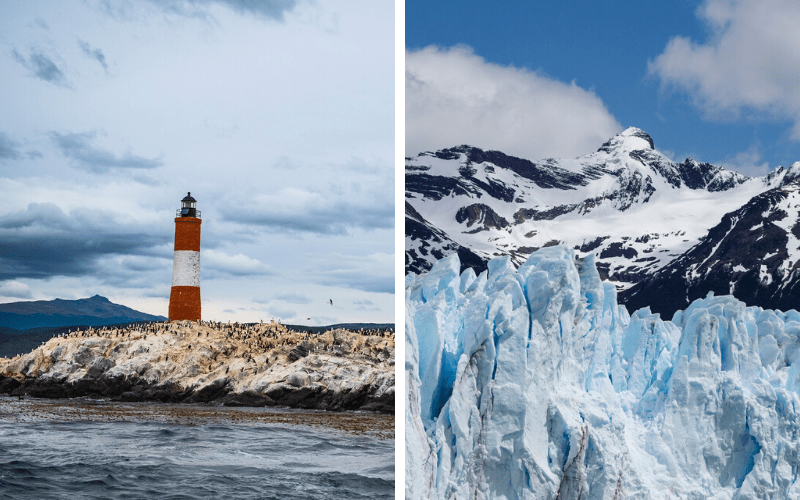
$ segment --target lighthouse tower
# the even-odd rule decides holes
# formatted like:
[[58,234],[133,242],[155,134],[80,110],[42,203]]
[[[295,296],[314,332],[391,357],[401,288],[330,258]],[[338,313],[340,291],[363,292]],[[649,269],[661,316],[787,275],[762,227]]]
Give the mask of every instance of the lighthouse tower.
[[177,211],[175,221],[175,232],[173,276],[168,315],[170,321],[179,320],[199,321],[201,317],[200,278],[200,243],[201,213],[196,208],[196,201],[189,192],[181,201],[181,208]]

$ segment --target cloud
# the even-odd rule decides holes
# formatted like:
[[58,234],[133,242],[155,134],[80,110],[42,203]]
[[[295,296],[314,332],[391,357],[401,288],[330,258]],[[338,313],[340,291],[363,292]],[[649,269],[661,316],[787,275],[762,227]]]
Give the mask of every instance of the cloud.
[[303,294],[295,293],[284,293],[284,294],[275,295],[275,299],[284,302],[294,304],[308,304],[312,303],[312,299],[307,296]]
[[243,254],[230,255],[220,251],[210,249],[201,251],[201,260],[202,272],[211,279],[235,277],[261,276],[274,275],[270,267],[253,258],[248,257]]
[[[220,6],[242,15],[250,15],[254,17],[268,19],[283,22],[287,12],[291,12],[297,4],[296,0],[147,0],[152,4],[166,13],[195,18],[208,19],[213,17],[210,13],[210,9],[214,6]],[[124,13],[125,5],[120,6],[116,9],[106,2],[106,8],[113,13]]]
[[793,138],[800,141],[800,95],[798,91],[797,76],[800,71],[800,4],[794,0],[765,0],[756,2],[744,0],[706,0],[697,11],[698,15],[710,28],[711,36],[702,44],[681,36],[670,38],[663,52],[648,64],[649,74],[659,77],[664,87],[685,92],[693,98],[696,105],[712,119],[736,119],[743,115],[757,119],[788,119],[794,121]]
[[35,77],[58,86],[69,88],[71,87],[65,75],[53,60],[38,49],[32,49],[29,56],[27,58],[21,54],[14,48],[12,52],[15,60],[31,72]]
[[118,156],[111,152],[92,146],[90,142],[96,137],[96,132],[74,133],[61,134],[56,132],[51,132],[50,137],[64,156],[73,160],[79,167],[99,173],[117,168],[124,169],[151,169],[159,167],[164,163],[159,159],[149,159],[126,152],[123,156]]
[[270,308],[268,311],[275,319],[280,320],[284,323],[297,317],[297,312],[291,309],[283,308]]
[[5,160],[10,160],[19,159],[21,155],[18,149],[19,144],[11,139],[7,134],[0,132],[0,161]]
[[250,199],[233,201],[220,210],[224,218],[231,221],[265,227],[272,230],[298,233],[333,234],[347,234],[348,230],[356,228],[369,230],[394,228],[394,209],[392,196],[380,198],[381,189],[374,188],[367,193],[358,193],[346,188],[339,192],[328,192],[324,194],[295,188],[284,188],[274,194],[259,194]]
[[474,54],[470,47],[461,45],[449,48],[428,47],[415,51],[406,51],[406,155],[413,156],[420,152],[467,144],[535,160],[546,157],[575,157],[592,151],[622,128],[597,96],[573,83],[567,84],[530,70],[493,64]]
[[352,302],[356,306],[355,311],[377,311],[381,309],[375,305],[372,301],[368,300],[357,300]]
[[120,255],[114,254],[102,255],[95,259],[94,268],[92,275],[99,283],[118,289],[140,289],[148,296],[168,297],[172,274],[172,252],[166,252],[166,245],[163,247],[148,249],[148,255]]
[[104,69],[108,73],[108,67],[105,56],[101,49],[92,47],[86,42],[78,38],[78,43],[81,51],[89,57],[96,60]]
[[32,297],[32,292],[27,284],[17,281],[6,281],[0,284],[0,297],[31,299]]
[[173,240],[169,231],[162,234],[145,225],[133,222],[112,212],[83,209],[74,209],[67,215],[55,203],[32,203],[24,210],[0,216],[0,280],[13,280],[23,278],[48,278],[56,276],[93,276],[104,269],[102,258],[117,255],[158,255],[158,245],[168,245]]
[[[394,260],[392,254],[376,253],[371,255],[363,256],[332,254],[317,257],[306,273],[314,277],[316,283],[325,285],[378,293],[394,293]],[[338,298],[332,297],[335,305]]]
[[260,17],[270,18],[281,21],[284,21],[284,14],[293,10],[296,4],[296,0],[186,0],[186,3],[197,5],[209,5],[216,4],[224,6],[240,14],[251,14]]
[[753,145],[748,149],[725,159],[721,163],[725,168],[736,171],[742,174],[752,177],[764,176],[770,173],[771,169],[768,162],[763,161],[761,153],[757,145]]

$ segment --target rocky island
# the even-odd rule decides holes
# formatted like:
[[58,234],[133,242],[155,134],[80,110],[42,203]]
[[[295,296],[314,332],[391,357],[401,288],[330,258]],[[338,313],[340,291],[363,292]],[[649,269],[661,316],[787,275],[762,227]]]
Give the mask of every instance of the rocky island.
[[150,401],[181,403],[211,403],[229,406],[284,406],[307,409],[394,412],[395,381],[394,366],[395,335],[392,330],[360,330],[332,329],[320,334],[291,330],[276,322],[256,324],[175,321],[166,323],[147,323],[118,328],[103,327],[74,331],[51,339],[29,353],[11,358],[0,358],[0,394],[52,398],[95,397],[127,402]]

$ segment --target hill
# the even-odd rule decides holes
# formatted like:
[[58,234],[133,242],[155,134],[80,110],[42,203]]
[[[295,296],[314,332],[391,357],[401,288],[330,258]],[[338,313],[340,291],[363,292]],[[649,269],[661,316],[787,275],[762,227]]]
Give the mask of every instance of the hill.
[[167,317],[142,313],[126,306],[112,303],[105,297],[96,295],[89,298],[74,300],[55,299],[50,301],[25,301],[0,304],[0,326],[12,328],[16,330],[29,330],[35,328],[48,328],[67,327],[76,325],[97,326],[113,325],[144,321],[166,321]]

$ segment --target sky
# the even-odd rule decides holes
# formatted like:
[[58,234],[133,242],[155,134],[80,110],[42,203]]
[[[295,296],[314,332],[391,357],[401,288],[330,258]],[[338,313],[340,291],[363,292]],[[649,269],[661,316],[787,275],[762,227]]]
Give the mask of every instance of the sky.
[[391,2],[284,0],[139,0],[9,1],[0,2],[0,249],[0,302],[82,298],[97,294],[141,311],[166,316],[171,285],[175,210],[190,191],[202,215],[201,284],[203,319],[246,322],[275,319],[290,324],[325,325],[340,322],[394,322],[394,6]]
[[433,2],[406,0],[406,156],[465,143],[535,160],[551,157],[571,158],[592,152],[613,135],[632,125],[650,133],[658,149],[677,162],[689,157],[733,169],[748,175],[764,175],[780,165],[786,167],[800,159],[800,4],[794,0],[618,1],[601,3],[592,0],[483,2],[474,0]]

